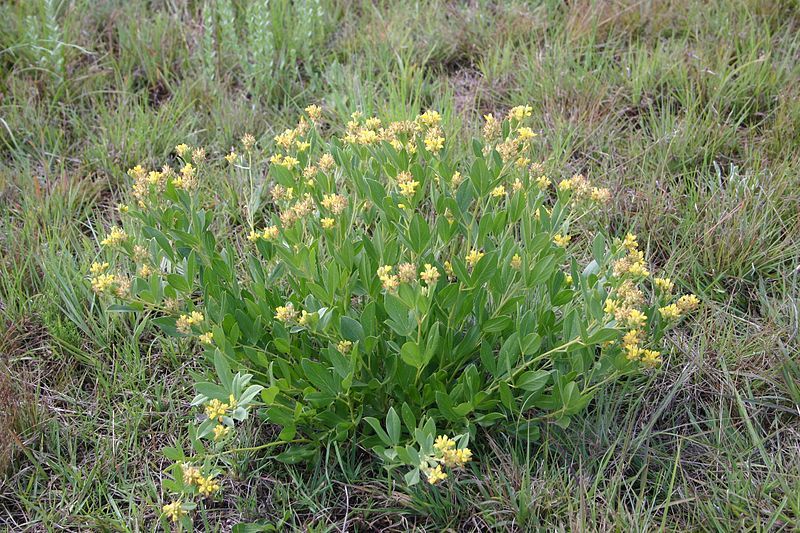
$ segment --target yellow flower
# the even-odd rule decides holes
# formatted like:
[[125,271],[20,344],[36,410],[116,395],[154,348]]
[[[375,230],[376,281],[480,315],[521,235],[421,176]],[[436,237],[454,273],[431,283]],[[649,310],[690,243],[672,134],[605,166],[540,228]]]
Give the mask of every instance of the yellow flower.
[[198,479],[202,478],[201,474],[200,469],[187,463],[183,463],[182,468],[182,476],[184,484],[189,485],[196,483]]
[[112,227],[110,233],[101,241],[101,245],[106,246],[111,246],[119,244],[127,240],[128,236],[126,232],[121,228],[116,226]]
[[179,157],[183,158],[188,152],[189,152],[190,148],[187,144],[183,143],[181,143],[175,147],[175,151]]
[[414,180],[398,183],[400,190],[401,194],[407,197],[412,197],[416,192],[417,187],[419,186],[419,182]]
[[199,479],[197,484],[199,493],[204,496],[209,496],[220,489],[220,485],[210,476],[208,477],[202,477]]
[[225,156],[226,161],[230,164],[236,163],[235,162],[238,156],[235,151],[231,150],[231,152]]
[[251,230],[247,238],[251,242],[255,242],[261,238],[261,235],[257,232],[253,230]]
[[380,139],[376,131],[366,128],[362,128],[364,129],[359,130],[356,140],[359,144],[364,145],[368,145],[372,144],[377,143]]
[[523,106],[517,106],[512,108],[508,113],[508,118],[518,121],[522,121],[523,119],[532,115],[532,107],[527,105]]
[[630,263],[628,271],[631,275],[638,277],[645,277],[649,275],[649,272],[643,262],[636,261],[638,262]]
[[214,441],[218,441],[223,439],[229,435],[231,431],[230,427],[223,424],[217,424],[213,429]]
[[658,308],[662,317],[667,321],[677,320],[682,315],[681,309],[675,304],[671,304],[666,306]]
[[308,313],[308,311],[304,310],[302,310],[299,319],[298,317],[298,322],[301,326],[305,326],[309,324],[313,316],[313,313]]
[[516,161],[515,165],[519,168],[525,168],[531,162],[529,158],[521,157],[519,157]]
[[622,243],[623,248],[629,251],[634,251],[638,250],[638,245],[637,236],[628,232],[625,237]]
[[262,234],[262,238],[266,240],[274,240],[278,237],[279,233],[278,227],[274,225],[271,225],[264,228]]
[[520,127],[517,132],[518,134],[518,140],[525,141],[533,138],[537,136],[537,134],[533,132],[532,128],[526,127]]
[[322,113],[322,107],[312,104],[305,108],[305,111],[311,121],[316,123],[321,119]]
[[642,327],[647,319],[646,315],[640,311],[636,309],[632,309],[628,314],[626,319],[629,326],[634,327]]
[[441,466],[439,465],[433,468],[426,467],[422,469],[425,474],[429,483],[431,484],[435,484],[440,481],[447,479],[448,475],[444,473]]
[[192,159],[195,164],[199,164],[205,161],[206,155],[205,148],[199,147],[193,151],[192,155]]
[[692,294],[688,294],[680,297],[676,303],[677,307],[682,311],[680,312],[687,313],[693,311],[698,307],[700,302],[698,298]]
[[108,262],[98,263],[100,262],[93,262],[90,268],[90,273],[94,275],[100,274],[106,271],[110,266]]
[[207,344],[209,345],[213,344],[213,333],[209,331],[200,335],[198,338],[203,344]]
[[564,280],[564,281],[567,286],[571,286],[573,282],[573,278],[572,278],[571,274],[566,274]]
[[438,280],[440,276],[439,270],[431,265],[431,264],[425,263],[423,272],[420,274],[420,278],[429,286],[435,285]]
[[623,337],[622,342],[623,346],[626,347],[637,346],[641,339],[641,331],[636,329],[632,329],[627,332]]
[[611,196],[609,189],[605,188],[600,188],[594,187],[591,191],[591,198],[594,202],[601,203],[605,203],[609,201]]
[[424,142],[426,149],[430,152],[435,155],[439,153],[443,147],[445,139],[433,130],[425,137]]
[[309,164],[304,168],[302,173],[304,178],[309,178],[309,185],[314,183],[312,179],[316,176],[317,172],[317,167],[313,165]]
[[116,282],[116,277],[112,274],[99,274],[91,279],[91,286],[93,291],[99,294],[104,292],[111,288]]
[[457,468],[462,466],[471,460],[472,456],[472,451],[468,448],[464,448],[460,449],[454,449],[446,450],[442,452],[443,457],[442,458],[446,466],[450,468]]
[[485,139],[489,140],[494,138],[498,136],[501,131],[501,127],[499,122],[492,114],[484,115],[485,123],[483,129],[483,134]]
[[295,167],[299,165],[299,160],[291,156],[285,156],[279,164],[290,170],[294,169]]
[[415,265],[410,263],[403,263],[398,266],[398,276],[401,282],[410,283],[414,282],[416,280],[417,270]]
[[571,240],[571,235],[563,235],[560,233],[556,233],[553,238],[553,243],[562,248],[566,248]]
[[540,190],[544,190],[548,188],[551,184],[551,180],[544,175],[540,175],[536,180],[537,185]]
[[510,266],[515,270],[519,270],[521,267],[522,262],[521,258],[519,254],[514,254],[510,262]]
[[128,205],[123,203],[119,203],[118,205],[117,203],[117,210],[121,213],[128,213],[129,211],[129,207]]
[[615,299],[611,298],[607,298],[606,302],[605,303],[604,312],[607,314],[614,314],[618,308],[617,302]]
[[569,191],[573,189],[573,182],[572,178],[568,178],[570,179],[563,179],[558,185],[558,189],[561,191]]
[[165,517],[177,523],[180,519],[185,513],[180,500],[178,500],[162,506],[162,511]]
[[520,192],[524,187],[524,183],[523,185],[522,181],[518,178],[517,177],[512,185],[512,189],[514,193]]
[[256,141],[253,135],[246,133],[240,140],[244,149],[249,152],[255,145]]
[[437,111],[429,110],[422,114],[418,116],[418,122],[425,126],[430,127],[434,127],[438,125],[441,121],[441,115]]
[[335,161],[330,153],[326,153],[321,156],[319,160],[318,165],[324,172],[328,172],[335,167]]
[[476,249],[472,249],[466,256],[466,262],[469,267],[474,267],[480,260],[480,259],[484,257],[484,253]]
[[229,404],[224,403],[217,399],[212,399],[205,405],[205,413],[210,420],[215,420],[222,423],[223,418],[227,412],[231,408]]
[[435,439],[434,448],[441,452],[455,448],[456,444],[454,440],[450,439],[447,435],[440,435]]
[[496,187],[491,191],[491,196],[495,198],[500,198],[504,196],[505,196],[506,192],[504,185],[500,185]]
[[394,291],[399,285],[399,279],[397,275],[392,275],[391,272],[393,267],[389,265],[385,265],[378,268],[377,273],[378,278],[382,283],[383,288],[388,291]]
[[297,140],[299,141],[295,141],[295,145],[297,149],[298,152],[303,152],[307,150],[311,146],[310,142],[302,141]]
[[463,182],[463,178],[460,172],[456,171],[452,176],[450,182],[451,182],[451,186],[455,189],[456,188]]
[[294,141],[296,136],[295,130],[291,129],[285,129],[283,132],[274,137],[275,143],[277,145],[285,150],[289,149]]
[[654,279],[654,283],[657,289],[661,291],[666,294],[671,293],[674,287],[674,283],[668,278],[662,278],[658,277]]
[[652,367],[658,366],[661,362],[660,357],[660,352],[653,350],[645,349],[647,350],[642,350],[640,354],[641,362],[647,366]]
[[353,344],[351,341],[347,340],[342,340],[337,344],[337,348],[340,353],[345,354],[349,353],[351,349]]
[[337,215],[342,213],[346,208],[348,204],[347,198],[341,195],[333,193],[335,194],[328,194],[324,195],[322,202],[322,206],[326,209],[330,210],[333,214]]
[[321,224],[324,229],[329,229],[333,228],[335,224],[335,220],[332,218],[322,218],[321,220]]
[[630,345],[625,347],[626,358],[630,361],[638,360],[642,353],[642,349],[637,345]]
[[297,313],[292,303],[287,303],[286,306],[279,306],[276,308],[274,318],[280,322],[287,323],[291,321],[296,317]]
[[188,315],[184,314],[180,316],[176,323],[176,327],[179,332],[185,334],[190,334],[192,326],[202,323],[205,319],[204,315],[197,311],[193,311]]

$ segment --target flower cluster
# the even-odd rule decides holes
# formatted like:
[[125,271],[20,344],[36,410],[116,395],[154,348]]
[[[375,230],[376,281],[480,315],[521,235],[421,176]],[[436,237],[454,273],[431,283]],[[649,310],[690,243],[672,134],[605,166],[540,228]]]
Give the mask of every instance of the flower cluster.
[[[647,299],[639,284],[650,275],[636,236],[630,233],[617,243],[620,256],[611,263],[611,277],[620,281],[613,292],[605,301],[604,313],[613,317],[618,325],[628,328],[620,343],[627,360],[640,362],[649,367],[657,366],[660,362],[661,352],[643,347],[647,339],[645,328],[649,318],[644,310],[647,304]],[[674,323],[684,315],[696,309],[700,300],[694,295],[682,295],[675,303],[665,303],[670,297],[675,284],[668,278],[654,277],[651,282],[658,298],[667,305],[658,306],[658,312],[663,320],[669,323]]]
[[401,283],[411,284],[420,281],[424,283],[423,291],[427,290],[436,285],[440,276],[439,270],[430,263],[425,263],[422,271],[418,273],[418,268],[414,263],[405,262],[397,265],[397,274],[393,274],[394,266],[390,265],[383,265],[377,269],[377,276],[381,283],[384,290],[391,292],[395,292]]
[[90,282],[92,290],[97,294],[112,293],[116,296],[122,298],[126,297],[130,289],[130,280],[125,276],[108,272],[110,265],[108,262],[93,262],[90,268]]
[[183,314],[177,319],[176,328],[179,332],[185,335],[191,334],[193,326],[196,326],[202,323],[205,319],[204,315],[197,311],[193,311],[189,314]]
[[449,469],[454,469],[461,468],[472,459],[472,453],[470,449],[466,447],[458,448],[455,440],[451,439],[446,435],[441,435],[436,438],[434,445],[434,454],[425,458],[422,462],[421,470],[425,475],[429,484],[435,484],[448,478],[448,474],[444,471],[443,466]]
[[567,193],[571,193],[573,204],[576,204],[584,202],[605,203],[610,200],[610,191],[606,188],[600,188],[592,186],[590,182],[581,174],[576,174],[569,178],[559,181],[558,190]]

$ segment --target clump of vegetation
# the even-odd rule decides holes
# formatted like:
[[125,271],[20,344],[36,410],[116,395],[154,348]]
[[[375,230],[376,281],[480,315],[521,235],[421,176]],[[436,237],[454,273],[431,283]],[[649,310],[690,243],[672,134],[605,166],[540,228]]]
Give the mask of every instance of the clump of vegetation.
[[[164,484],[177,498],[163,507],[165,515],[188,526],[197,498],[214,496],[239,423],[251,413],[282,428],[276,439],[259,447],[283,449],[276,458],[290,463],[308,460],[329,442],[353,442],[374,451],[386,469],[401,471],[408,486],[425,479],[432,485],[451,479],[474,457],[469,445],[481,428],[495,427],[527,439],[538,439],[541,424],[551,422],[565,428],[610,381],[660,364],[658,344],[665,331],[698,305],[696,296],[674,296],[672,281],[652,275],[635,236],[610,241],[600,231],[592,241],[572,241],[570,226],[608,201],[609,192],[579,175],[552,181],[544,164],[529,159],[537,134],[525,124],[531,107],[516,106],[502,119],[487,115],[482,138],[473,140],[470,161],[457,162],[449,150],[440,115],[430,110],[412,120],[389,122],[354,114],[341,136],[328,139],[317,129],[323,110],[311,105],[295,127],[276,135],[277,152],[269,158],[268,183],[258,183],[254,138],[245,136],[240,150],[211,161],[204,149],[177,145],[178,168],[131,168],[132,202],[119,208],[126,216],[103,240],[107,261],[91,266],[91,287],[121,311],[145,312],[168,335],[195,339],[215,368],[217,382],[197,382],[193,405],[204,406],[204,421],[191,431],[192,454],[170,447],[173,477]],[[246,174],[249,184],[246,212],[250,245],[240,252],[229,243],[218,242],[211,228],[214,212],[198,192],[238,174]]]

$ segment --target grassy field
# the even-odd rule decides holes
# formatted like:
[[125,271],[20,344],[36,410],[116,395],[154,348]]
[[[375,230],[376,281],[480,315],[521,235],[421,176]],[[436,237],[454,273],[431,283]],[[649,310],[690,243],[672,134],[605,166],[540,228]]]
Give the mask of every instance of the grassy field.
[[[330,448],[317,465],[288,467],[261,455],[240,458],[240,472],[198,524],[199,529],[228,530],[236,523],[261,521],[282,530],[628,530],[795,530],[800,528],[800,171],[800,5],[791,0],[463,2],[273,1],[259,0],[150,0],[30,0],[0,4],[0,527],[9,530],[151,530],[158,527],[164,447],[182,442],[190,419],[193,376],[210,371],[201,360],[147,325],[103,310],[84,279],[101,237],[117,216],[113,206],[125,196],[126,169],[139,163],[160,164],[180,142],[203,145],[211,154],[223,154],[247,131],[265,147],[311,103],[321,103],[329,115],[346,117],[354,110],[394,118],[411,117],[428,108],[439,109],[447,123],[477,132],[483,115],[523,103],[533,104],[533,127],[542,134],[541,153],[569,175],[581,171],[613,191],[612,205],[600,221],[611,235],[633,230],[658,267],[703,301],[702,311],[671,336],[665,364],[655,373],[615,384],[567,429],[545,427],[546,446],[530,445],[503,434],[481,435],[472,476],[448,493],[396,485],[360,450]],[[251,427],[242,439],[256,443],[263,428]]]

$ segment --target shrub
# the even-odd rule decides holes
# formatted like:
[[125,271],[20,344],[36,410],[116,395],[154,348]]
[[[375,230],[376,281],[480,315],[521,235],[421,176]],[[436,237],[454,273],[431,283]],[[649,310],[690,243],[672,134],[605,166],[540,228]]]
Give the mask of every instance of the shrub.
[[[401,469],[407,484],[444,481],[472,458],[469,444],[480,428],[491,427],[533,440],[544,422],[566,426],[604,386],[618,377],[658,365],[661,356],[654,348],[666,328],[698,304],[691,294],[673,302],[671,281],[652,277],[634,236],[609,242],[600,232],[591,242],[572,242],[569,225],[607,200],[610,194],[577,175],[554,184],[529,158],[535,133],[523,124],[531,108],[515,107],[503,121],[488,115],[482,140],[472,140],[470,162],[456,162],[445,142],[439,113],[429,111],[413,120],[387,123],[355,114],[341,136],[327,139],[319,132],[320,109],[311,105],[297,127],[278,135],[269,170],[270,199],[263,198],[253,137],[242,138],[242,155],[232,152],[218,161],[208,161],[202,148],[176,147],[178,170],[132,168],[133,198],[122,227],[112,229],[103,242],[112,262],[94,263],[90,280],[95,291],[117,300],[112,309],[146,313],[166,334],[198,342],[215,369],[216,382],[197,382],[193,405],[204,406],[205,420],[192,430],[193,458],[174,448],[166,451],[175,464],[166,488],[182,495],[164,509],[166,515],[183,522],[199,497],[213,495],[236,426],[254,407],[259,419],[280,427],[278,438],[259,447],[280,449],[277,459],[290,462],[309,460],[327,443],[350,441],[372,450],[388,469]],[[206,201],[214,186],[238,173],[248,177],[247,239],[218,241],[211,226],[215,211]]]

